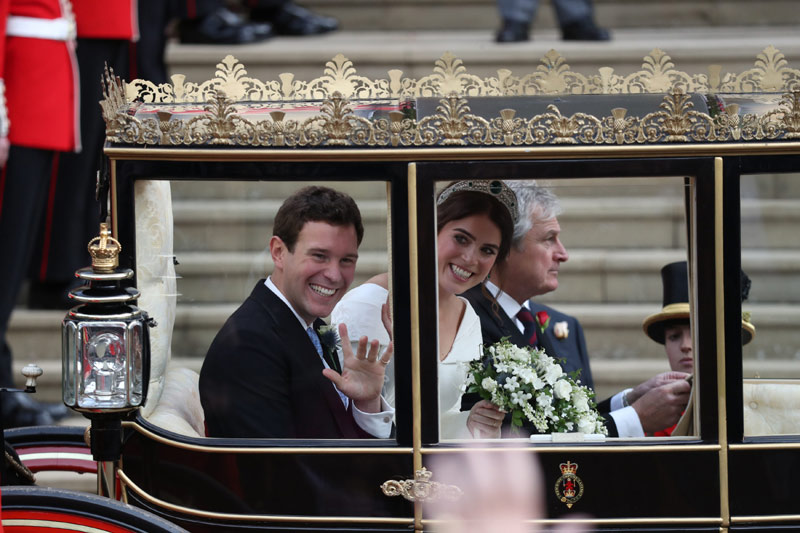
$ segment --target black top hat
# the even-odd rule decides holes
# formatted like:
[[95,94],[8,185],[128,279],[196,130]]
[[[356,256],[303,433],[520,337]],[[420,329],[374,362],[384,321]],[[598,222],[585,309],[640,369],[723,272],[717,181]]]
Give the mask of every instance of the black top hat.
[[[687,261],[666,264],[661,271],[663,287],[663,307],[661,312],[648,316],[643,323],[643,330],[650,338],[659,343],[664,344],[665,340],[664,330],[670,323],[688,321],[690,313],[688,294],[688,276]],[[743,316],[742,323],[742,343],[747,344],[755,337],[755,327]],[[750,281],[748,276],[742,271],[742,300],[746,299],[750,286]]]

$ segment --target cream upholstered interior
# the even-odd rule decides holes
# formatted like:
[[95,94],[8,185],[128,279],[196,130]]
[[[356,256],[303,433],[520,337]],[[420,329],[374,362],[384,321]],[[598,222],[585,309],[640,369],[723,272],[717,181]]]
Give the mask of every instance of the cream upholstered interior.
[[151,357],[150,378],[147,400],[142,412],[146,418],[157,405],[162,390],[165,370],[170,357],[170,350],[176,305],[176,279],[173,260],[173,223],[171,193],[169,181],[145,180],[136,180],[135,187],[136,265],[137,287],[141,294],[137,305],[156,321],[157,326],[150,330]]
[[743,385],[743,404],[744,432],[745,436],[766,435],[800,434],[800,381],[785,380],[745,379]]
[[174,367],[170,366],[165,375],[164,384],[159,401],[154,410],[147,417],[148,421],[160,427],[179,434],[194,437],[201,437],[205,435],[204,416],[199,395],[199,374],[193,370],[183,367]]
[[150,332],[150,377],[147,401],[142,410],[142,415],[154,424],[177,433],[190,436],[204,436],[204,417],[199,397],[197,372],[184,368],[167,368],[171,354],[171,342],[176,309],[177,292],[173,250],[173,224],[170,182],[157,180],[140,180],[135,183],[136,263],[137,285],[141,295],[138,301],[138,306],[158,323]]

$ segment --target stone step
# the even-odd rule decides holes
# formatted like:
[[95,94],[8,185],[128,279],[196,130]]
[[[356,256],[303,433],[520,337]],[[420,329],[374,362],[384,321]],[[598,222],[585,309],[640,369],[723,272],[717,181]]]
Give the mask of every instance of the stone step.
[[497,18],[484,17],[484,28],[471,30],[347,31],[305,38],[279,37],[260,44],[236,46],[168,44],[165,57],[169,74],[184,74],[187,81],[200,83],[214,77],[217,64],[228,54],[234,55],[247,71],[238,73],[264,81],[277,81],[281,73],[292,73],[295,80],[308,82],[325,75],[326,63],[340,53],[352,62],[353,74],[371,79],[389,79],[388,70],[399,69],[404,77],[419,79],[432,74],[437,60],[449,51],[461,60],[467,73],[482,77],[497,77],[498,69],[508,69],[516,76],[523,76],[542,68],[542,58],[554,48],[566,61],[558,69],[567,68],[585,75],[597,75],[599,67],[611,67],[615,73],[623,76],[646,69],[644,57],[657,48],[667,53],[675,69],[692,74],[708,74],[709,64],[721,65],[723,74],[727,72],[741,73],[755,66],[757,57],[771,44],[790,59],[800,57],[800,41],[796,38],[799,22],[794,8],[783,26],[749,26],[745,23],[720,27],[679,25],[675,27],[660,27],[615,28],[612,41],[602,43],[592,42],[561,42],[558,30],[551,28],[536,32],[535,39],[526,43],[498,44],[493,41]]
[[[246,251],[267,250],[274,218],[283,200],[186,200],[173,202],[174,230],[174,248],[179,260],[186,252],[221,251],[241,252]],[[387,237],[386,228],[387,205],[385,200],[364,200],[359,198],[358,203],[365,229],[364,237],[360,246],[360,250],[386,250]]]
[[[176,266],[176,273],[179,277],[177,284],[179,303],[219,303],[241,301],[250,293],[256,281],[262,278],[273,269],[271,258],[267,252],[256,255],[249,253],[223,252],[189,252],[180,254],[178,258],[180,265]],[[376,274],[387,271],[389,264],[385,253],[363,251],[359,251],[358,270],[353,285],[361,284]]]
[[[253,182],[242,181],[172,181],[171,188],[173,200],[210,200],[233,199],[262,200],[271,200],[279,202],[301,188],[311,183],[292,181]],[[376,181],[343,182],[335,181],[323,183],[325,185],[344,192],[362,200],[373,200],[378,199],[385,200],[387,193],[385,182]]]
[[[594,0],[595,15],[599,24],[611,28],[648,27],[656,24],[660,27],[713,26],[735,25],[750,26],[800,23],[795,4],[788,0],[770,0],[755,2],[744,0],[727,0],[722,2],[714,0],[674,0],[667,2],[660,0]],[[304,0],[303,5],[316,11],[338,18],[344,31],[476,29],[492,29],[500,23],[496,0]],[[551,2],[541,2],[534,25],[534,37],[538,36],[540,30],[556,28],[557,24]]]
[[[685,259],[683,248],[663,248],[642,249],[594,249],[570,248],[570,260],[561,267],[560,286],[557,292],[544,299],[562,302],[592,302],[598,304],[617,302],[658,302],[661,298],[660,268],[667,263]],[[233,303],[241,301],[250,291],[256,280],[272,270],[271,260],[267,254],[215,252],[180,253],[177,267],[179,303]],[[743,268],[755,282],[750,297],[751,301],[760,303],[784,301],[800,302],[800,296],[785,288],[800,286],[800,250],[755,250],[743,252]],[[361,251],[354,287],[376,274],[387,271],[388,263],[385,253]]]
[[[254,205],[245,208],[245,213],[257,212],[262,209],[271,212],[288,196],[307,183],[290,182],[196,181],[173,181],[171,185],[172,196],[176,214],[195,221],[203,219],[212,202],[222,202],[223,209],[227,202],[248,201]],[[553,180],[554,176],[539,176],[539,182],[548,186],[563,200],[574,198],[615,198],[622,199],[631,197],[676,198],[681,196],[682,187],[680,178],[616,178]],[[794,174],[771,174],[743,178],[743,197],[749,201],[775,199],[785,200],[800,199],[800,179]],[[386,183],[379,181],[358,182],[311,182],[325,185],[347,193],[357,200],[362,209],[375,201],[380,205],[385,203],[387,198]]]
[[[562,204],[564,212],[559,218],[563,233],[562,238],[568,246],[579,248],[676,248],[685,245],[685,220],[683,199],[673,195],[645,197],[563,197]],[[220,252],[239,253],[266,250],[269,237],[272,233],[272,223],[280,200],[183,200],[174,202],[174,249],[179,261],[183,263],[193,254],[201,252]],[[743,199],[741,204],[742,220],[742,242],[744,248],[798,249],[800,245],[794,232],[800,225],[800,198],[782,199]],[[386,251],[386,200],[358,200],[366,230],[361,251]]]

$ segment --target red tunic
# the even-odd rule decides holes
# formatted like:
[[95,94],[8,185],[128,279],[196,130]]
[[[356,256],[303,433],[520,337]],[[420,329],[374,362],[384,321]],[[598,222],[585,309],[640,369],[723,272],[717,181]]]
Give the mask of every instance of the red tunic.
[[133,0],[71,0],[77,24],[77,33],[79,38],[116,39],[134,41],[138,40],[137,2]]
[[5,54],[4,52],[5,48],[4,44],[6,39],[6,21],[9,9],[10,0],[0,0],[0,139],[8,136],[8,124],[7,107],[5,97],[5,84],[4,75]]
[[[4,57],[2,77],[5,82],[9,122],[9,140],[13,145],[52,150],[71,151],[79,149],[80,141],[78,119],[77,63],[74,52],[74,34],[61,37],[45,38],[12,35],[11,27],[6,27],[6,39],[0,44]],[[65,0],[10,0],[9,17],[16,16],[47,20],[60,19],[73,20],[69,5]]]
[[677,425],[677,423],[672,426],[659,431],[654,432],[652,436],[671,436]]

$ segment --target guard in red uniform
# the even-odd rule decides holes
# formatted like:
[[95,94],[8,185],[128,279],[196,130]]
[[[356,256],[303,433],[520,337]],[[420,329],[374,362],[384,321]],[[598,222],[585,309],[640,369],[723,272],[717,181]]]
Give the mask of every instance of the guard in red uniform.
[[68,309],[71,305],[67,296],[70,288],[74,288],[75,282],[74,271],[91,263],[85,245],[96,233],[101,209],[95,196],[96,174],[102,163],[102,152],[105,136],[105,126],[98,103],[102,98],[101,78],[106,64],[124,78],[128,78],[130,43],[138,38],[137,9],[135,0],[71,0],[77,26],[77,59],[80,82],[80,100],[81,152],[57,154],[56,161],[57,172],[49,184],[45,211],[41,220],[29,272],[30,287],[27,305],[34,308]]
[[[0,172],[0,386],[12,386],[11,352],[5,338],[8,323],[29,264],[38,225],[45,208],[49,183],[54,173],[54,154],[63,151],[75,151],[81,147],[78,119],[78,77],[75,50],[75,21],[70,4],[65,0],[0,0],[0,22],[5,28],[5,38],[0,41],[0,77],[4,80],[7,111],[7,138],[10,144],[8,159]],[[3,403],[3,416],[7,427],[53,423],[54,417],[48,407],[34,402],[25,394],[7,394]]]

